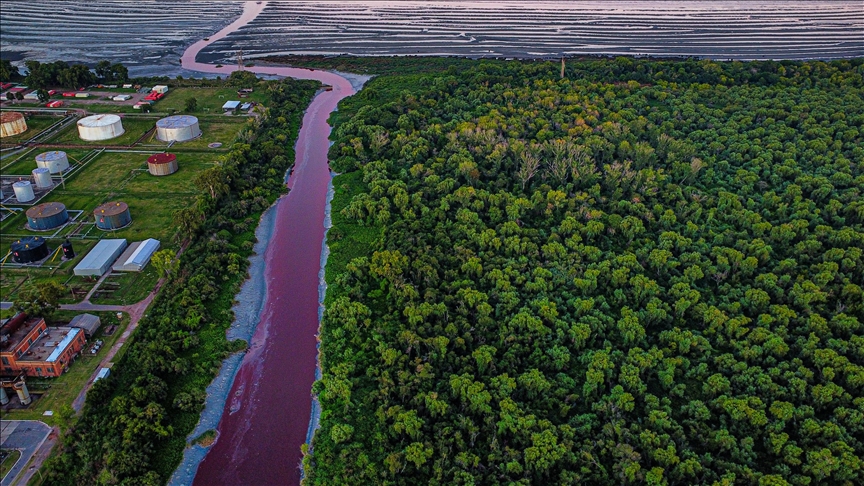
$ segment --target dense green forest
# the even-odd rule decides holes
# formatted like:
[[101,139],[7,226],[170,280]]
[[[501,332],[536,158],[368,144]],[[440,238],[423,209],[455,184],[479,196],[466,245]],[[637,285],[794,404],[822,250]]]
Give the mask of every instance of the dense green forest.
[[258,86],[268,91],[271,99],[264,115],[244,129],[221,163],[201,173],[194,181],[201,192],[194,206],[177,212],[174,218],[181,238],[189,245],[176,266],[162,263],[170,275],[108,378],[98,381],[88,393],[82,416],[62,437],[59,452],[46,463],[45,483],[60,485],[113,485],[146,486],[164,484],[181,460],[187,436],[193,429],[203,408],[205,387],[211,382],[226,356],[243,348],[245,342],[227,342],[225,332],[232,319],[231,304],[245,276],[259,215],[285,191],[284,172],[294,163],[294,146],[302,115],[318,86],[317,82],[288,80]]
[[651,61],[623,59],[570,62],[563,80],[558,63],[478,62],[471,68],[378,77],[340,106],[330,155],[336,178],[327,306],[322,329],[322,379],[314,385],[323,406],[321,425],[305,463],[308,484],[615,484],[670,484],[851,485],[864,483],[864,293],[864,61],[772,62]]

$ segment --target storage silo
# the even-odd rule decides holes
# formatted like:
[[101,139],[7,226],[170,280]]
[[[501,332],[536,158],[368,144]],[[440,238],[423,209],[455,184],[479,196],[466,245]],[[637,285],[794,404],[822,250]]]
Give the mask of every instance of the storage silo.
[[105,140],[117,137],[125,133],[120,116],[112,114],[101,114],[85,117],[77,122],[80,139],[87,141],[96,141]]
[[32,173],[36,187],[40,189],[50,188],[53,184],[49,168],[40,167],[33,170]]
[[48,168],[51,174],[61,173],[69,168],[69,161],[66,153],[62,151],[52,151],[38,154],[35,159],[38,167]]
[[156,124],[157,132],[156,136],[158,140],[166,142],[181,142],[193,139],[202,136],[197,117],[189,115],[177,115],[168,117],[158,120]]
[[16,198],[19,203],[25,203],[34,200],[35,196],[33,188],[29,181],[18,181],[13,184],[13,190],[15,194]]
[[129,225],[132,221],[128,206],[125,202],[120,201],[116,201],[103,204],[94,210],[96,225],[99,229],[106,230],[115,230]]
[[0,115],[0,138],[3,138],[20,134],[25,132],[28,128],[23,114],[18,112],[2,112]]
[[69,218],[67,210],[64,204],[57,202],[50,202],[37,205],[27,210],[26,213],[29,229],[37,231],[42,231],[56,228],[67,222]]
[[167,153],[159,153],[151,156],[147,159],[148,165],[148,169],[151,175],[158,176],[170,175],[178,170],[178,165],[175,154]]
[[18,263],[32,263],[44,259],[49,255],[50,251],[44,238],[37,236],[27,236],[19,239],[12,243],[11,249],[13,260]]

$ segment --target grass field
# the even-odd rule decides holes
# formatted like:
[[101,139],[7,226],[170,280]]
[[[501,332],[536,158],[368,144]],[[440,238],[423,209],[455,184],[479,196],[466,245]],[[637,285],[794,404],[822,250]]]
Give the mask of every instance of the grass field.
[[[58,425],[58,410],[65,405],[70,406],[89,379],[99,366],[102,359],[114,343],[122,334],[129,322],[129,314],[124,314],[122,321],[118,321],[116,314],[109,312],[90,312],[100,317],[102,324],[96,335],[89,339],[87,345],[69,367],[69,371],[56,378],[46,378],[42,379],[31,377],[26,381],[32,393],[42,393],[41,397],[27,410],[11,410],[4,413],[4,419],[17,420],[40,420],[50,425]],[[61,325],[70,321],[72,317],[81,313],[73,311],[58,311],[52,319],[52,325]],[[89,353],[90,346],[97,340],[102,340],[103,344],[100,350],[94,355]],[[115,332],[110,336],[105,336],[104,331],[112,324],[117,325]],[[46,409],[54,412],[54,416],[43,416]]]
[[255,101],[264,104],[268,98],[264,88],[258,88],[247,98],[240,99],[237,94],[237,88],[228,87],[222,88],[197,88],[185,87],[183,88],[172,88],[165,97],[154,105],[154,111],[165,112],[172,110],[179,112],[184,111],[186,100],[194,97],[197,101],[197,110],[189,114],[221,114],[224,103],[231,100],[244,101]]
[[118,275],[111,275],[103,282],[90,301],[95,304],[116,305],[129,305],[137,303],[146,298],[152,288],[154,288],[159,278],[159,273],[152,265],[148,265],[140,272],[124,272]]
[[[63,117],[45,116],[30,116],[25,118],[28,128],[26,131],[18,135],[0,138],[0,145],[5,146],[15,145],[20,142],[28,140],[37,135],[47,128],[63,119]],[[4,109],[3,111],[8,111]],[[11,111],[15,110],[7,110]]]

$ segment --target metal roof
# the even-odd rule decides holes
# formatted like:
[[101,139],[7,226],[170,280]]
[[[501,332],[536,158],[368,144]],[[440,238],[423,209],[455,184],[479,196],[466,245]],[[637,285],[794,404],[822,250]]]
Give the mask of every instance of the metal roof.
[[36,161],[50,161],[59,159],[63,159],[67,158],[66,153],[62,151],[52,151],[48,152],[42,153],[35,157]]
[[101,205],[94,210],[94,214],[98,217],[104,215],[112,216],[123,213],[128,210],[128,206],[125,202],[119,201],[113,201]]
[[55,362],[72,342],[81,330],[76,328],[71,328],[67,333],[64,338],[57,346],[51,354],[45,361],[50,362]]
[[198,124],[198,118],[190,115],[175,115],[158,120],[156,124],[157,128],[183,128]]
[[170,162],[176,160],[176,155],[172,153],[158,153],[149,157],[146,161],[150,164],[165,164]]
[[240,101],[228,101],[222,106],[223,110],[232,110],[237,108],[241,105]]
[[109,269],[111,265],[127,246],[126,239],[103,239],[88,253],[74,269],[75,275],[86,276],[90,275],[101,276]]
[[112,114],[103,114],[99,115],[93,115],[82,119],[77,122],[77,126],[94,127],[109,126],[120,122],[120,117]]
[[34,218],[42,217],[42,218],[54,216],[66,210],[66,208],[64,204],[57,202],[47,202],[28,209],[26,212],[27,217]]
[[128,249],[112,268],[117,271],[140,271],[150,260],[152,256],[160,247],[160,241],[151,238],[138,243],[134,243],[130,247],[135,246],[134,250],[127,257]]
[[101,321],[99,317],[94,315],[85,313],[86,314],[80,314],[74,317],[69,324],[69,327],[78,328],[82,329],[92,336],[97,331],[101,324]]

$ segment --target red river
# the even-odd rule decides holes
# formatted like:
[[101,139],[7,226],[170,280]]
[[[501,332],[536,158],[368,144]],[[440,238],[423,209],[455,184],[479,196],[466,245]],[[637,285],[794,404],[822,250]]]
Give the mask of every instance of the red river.
[[[349,81],[335,73],[305,69],[263,66],[245,68],[251,72],[317,80],[332,87],[332,91],[322,91],[314,99],[305,113],[296,148],[296,160],[289,184],[290,192],[278,202],[275,228],[265,256],[267,293],[263,312],[249,349],[237,373],[218,428],[218,439],[198,468],[194,484],[204,486],[231,485],[300,485],[301,446],[305,441],[311,415],[311,388],[315,379],[319,301],[318,291],[327,189],[330,178],[327,156],[330,129],[327,119],[340,100],[355,93]],[[196,56],[205,47],[244,26],[266,8],[266,2],[246,2],[242,16],[221,31],[189,47],[182,57],[182,67],[200,72],[230,74],[237,66],[217,66],[196,62]]]

